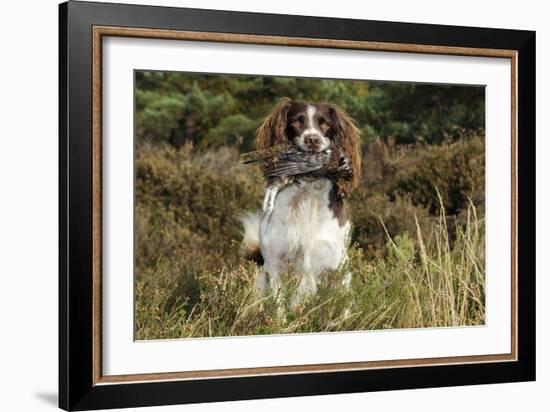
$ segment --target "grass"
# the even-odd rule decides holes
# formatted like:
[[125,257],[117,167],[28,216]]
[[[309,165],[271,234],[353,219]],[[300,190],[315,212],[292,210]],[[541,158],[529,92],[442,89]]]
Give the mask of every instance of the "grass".
[[[258,296],[254,283],[259,267],[241,259],[238,253],[238,236],[219,254],[211,252],[208,236],[201,236],[199,226],[192,235],[183,230],[183,235],[170,228],[170,233],[178,240],[180,249],[169,246],[173,253],[159,253],[156,260],[149,258],[138,263],[136,277],[136,339],[157,339],[341,331],[479,325],[485,321],[485,288],[484,279],[485,243],[484,220],[479,218],[473,203],[469,202],[463,213],[462,219],[451,227],[442,204],[438,216],[431,220],[427,228],[420,225],[415,213],[411,217],[415,230],[394,235],[389,234],[382,218],[380,222],[386,237],[385,252],[379,256],[367,256],[364,249],[355,244],[351,247],[349,262],[341,270],[324,274],[317,295],[308,298],[296,312],[287,306],[298,284],[298,277],[292,272],[282,276],[281,297]],[[138,245],[149,250],[155,249],[149,244],[153,222],[149,213],[138,213]],[[343,275],[348,271],[354,273],[351,285],[348,289],[342,286]],[[232,192],[228,189],[226,207],[233,214]],[[169,210],[170,220],[178,211]],[[157,209],[162,209],[157,199],[155,204]],[[158,240],[157,246],[167,247]]]

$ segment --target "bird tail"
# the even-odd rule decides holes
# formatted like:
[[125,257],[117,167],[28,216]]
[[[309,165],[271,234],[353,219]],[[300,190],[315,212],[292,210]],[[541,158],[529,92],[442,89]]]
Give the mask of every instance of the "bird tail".
[[260,217],[259,213],[248,212],[238,217],[243,226],[244,232],[242,243],[242,247],[245,259],[252,260],[261,266],[263,263],[263,258],[260,247],[259,237]]

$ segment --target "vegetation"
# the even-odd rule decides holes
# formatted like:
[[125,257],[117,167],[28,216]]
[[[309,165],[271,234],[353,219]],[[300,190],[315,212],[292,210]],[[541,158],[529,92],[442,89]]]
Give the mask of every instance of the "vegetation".
[[426,143],[431,144],[461,139],[464,130],[474,130],[482,133],[484,128],[484,88],[480,87],[402,83],[372,82],[345,80],[328,80],[275,77],[221,75],[191,75],[184,73],[140,71],[136,73],[136,132],[139,141],[160,142],[169,141],[177,147],[191,140],[197,147],[202,149],[237,144],[244,152],[254,149],[254,132],[278,100],[284,96],[311,101],[326,101],[336,103],[347,111],[360,128],[364,143],[368,144],[380,138],[386,140],[391,138],[398,144]]
[[[238,76],[218,76],[139,72],[136,79],[136,339],[147,339],[304,332],[470,325],[483,324],[485,316],[484,277],[484,177],[483,92],[480,88]],[[242,259],[240,251],[241,228],[236,216],[245,211],[259,209],[263,194],[261,176],[257,167],[240,163],[239,154],[252,148],[254,130],[281,95],[310,100],[327,100],[342,106],[353,116],[363,132],[363,183],[349,198],[354,226],[348,267],[325,275],[317,295],[306,300],[296,312],[286,306],[298,283],[294,273],[283,275],[282,310],[273,296],[258,296],[253,285],[259,267]],[[354,273],[350,289],[340,286],[344,272]]]

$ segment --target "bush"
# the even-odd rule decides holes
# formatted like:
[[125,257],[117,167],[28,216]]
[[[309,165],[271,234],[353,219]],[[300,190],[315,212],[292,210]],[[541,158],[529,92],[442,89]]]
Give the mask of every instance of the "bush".
[[415,215],[420,225],[424,230],[429,227],[431,219],[426,209],[421,206],[415,206],[408,197],[397,197],[391,202],[386,195],[376,194],[369,194],[368,190],[362,186],[353,194],[350,202],[352,213],[353,230],[352,239],[364,250],[367,257],[385,256],[387,236],[384,230],[384,224],[391,237],[407,233],[412,235],[416,232]]
[[202,250],[209,254],[214,261],[228,255],[237,255],[241,228],[236,216],[244,210],[259,208],[262,195],[262,184],[259,178],[260,174],[253,172],[253,167],[240,165],[238,153],[235,149],[223,149],[207,155],[193,154],[191,145],[188,145],[179,150],[165,146],[161,148],[143,147],[136,152],[136,261],[138,268],[150,267],[161,257],[183,256],[186,260],[192,251]]
[[395,181],[388,192],[392,197],[409,195],[414,203],[427,207],[432,214],[436,213],[440,204],[437,193],[439,191],[449,214],[458,214],[467,207],[468,199],[473,199],[476,205],[480,206],[484,204],[485,176],[485,152],[484,143],[481,138],[476,138],[463,139],[453,143],[436,146],[427,146],[421,160],[417,163],[402,169],[397,173]]

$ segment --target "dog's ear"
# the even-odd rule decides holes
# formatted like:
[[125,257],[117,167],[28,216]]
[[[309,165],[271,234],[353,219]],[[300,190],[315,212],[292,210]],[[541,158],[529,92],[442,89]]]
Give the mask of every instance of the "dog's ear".
[[329,105],[334,131],[334,137],[337,144],[342,150],[347,159],[351,162],[352,174],[350,182],[350,191],[359,185],[361,174],[361,162],[360,133],[353,121],[344,111],[335,105]]
[[263,150],[278,144],[286,143],[288,139],[286,135],[287,119],[288,112],[291,106],[292,100],[286,97],[281,99],[258,129],[256,133],[256,145],[258,150]]

